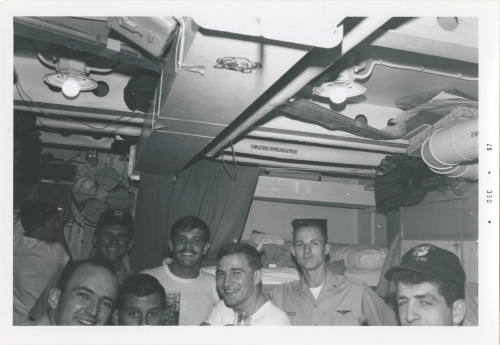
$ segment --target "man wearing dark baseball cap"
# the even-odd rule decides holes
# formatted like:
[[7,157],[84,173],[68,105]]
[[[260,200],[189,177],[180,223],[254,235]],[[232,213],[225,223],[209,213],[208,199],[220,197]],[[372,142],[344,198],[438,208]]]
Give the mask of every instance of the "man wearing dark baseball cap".
[[451,252],[430,244],[425,243],[412,248],[404,255],[400,266],[394,267],[386,272],[385,278],[396,283],[397,292],[396,301],[398,306],[399,318],[401,325],[410,326],[442,326],[461,325],[465,316],[466,304],[464,297],[465,283],[465,273],[457,256]]

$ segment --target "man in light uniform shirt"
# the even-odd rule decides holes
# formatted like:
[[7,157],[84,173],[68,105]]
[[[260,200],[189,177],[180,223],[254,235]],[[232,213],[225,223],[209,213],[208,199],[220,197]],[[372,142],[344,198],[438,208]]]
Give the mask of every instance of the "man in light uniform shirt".
[[326,268],[326,257],[329,253],[330,246],[327,240],[327,225],[325,219],[296,219],[292,222],[293,232],[293,244],[291,248],[292,254],[296,259],[301,275],[300,280],[276,286],[269,291],[269,296],[275,304],[286,312],[293,325],[397,325],[394,313],[374,291],[365,284],[353,281],[343,275],[334,274]]

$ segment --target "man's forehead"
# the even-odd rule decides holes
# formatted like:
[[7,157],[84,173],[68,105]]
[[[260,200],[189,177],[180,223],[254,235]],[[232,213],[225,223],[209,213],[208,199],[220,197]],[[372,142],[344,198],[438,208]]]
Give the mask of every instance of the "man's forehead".
[[301,226],[303,227],[297,228],[294,232],[294,239],[311,238],[324,240],[323,235],[320,228],[316,226]]
[[437,284],[433,282],[425,282],[414,284],[402,282],[398,282],[397,287],[398,295],[403,295],[407,297],[420,296],[427,295],[436,297],[441,296],[439,292],[439,288]]
[[204,233],[200,228],[185,228],[177,231],[176,236],[196,236],[203,237]]
[[156,306],[160,307],[162,303],[161,302],[161,298],[159,294],[160,293],[155,292],[154,293],[147,295],[143,296],[139,296],[131,294],[126,296],[125,300],[124,307],[128,308],[137,307],[142,307],[146,306],[150,307],[152,306]]
[[67,288],[75,289],[80,287],[89,289],[93,291],[102,289],[107,290],[118,290],[118,282],[115,274],[108,270],[107,268],[88,263],[82,265],[75,270],[68,281]]
[[217,269],[246,269],[249,267],[249,263],[245,255],[240,253],[235,253],[237,254],[230,254],[225,256],[221,258],[217,264]]

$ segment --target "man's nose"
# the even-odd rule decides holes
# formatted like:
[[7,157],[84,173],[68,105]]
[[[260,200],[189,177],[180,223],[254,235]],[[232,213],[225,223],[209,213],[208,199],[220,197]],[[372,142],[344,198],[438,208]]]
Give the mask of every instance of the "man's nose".
[[230,275],[226,275],[224,278],[223,283],[223,287],[226,288],[231,286],[232,281],[230,277]]
[[87,309],[88,313],[93,316],[96,317],[99,311],[99,302],[96,300],[91,298],[88,304]]
[[306,253],[310,253],[311,251],[311,246],[309,244],[305,244],[304,247],[304,252]]
[[414,305],[416,304],[410,302],[406,311],[406,316],[405,314],[406,321],[410,324],[414,323],[415,321],[419,320],[420,317],[418,311],[418,307]]

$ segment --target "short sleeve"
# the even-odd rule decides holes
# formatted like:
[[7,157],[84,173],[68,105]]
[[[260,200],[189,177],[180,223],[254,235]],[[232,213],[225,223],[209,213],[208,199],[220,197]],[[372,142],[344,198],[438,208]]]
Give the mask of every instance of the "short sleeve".
[[370,288],[364,284],[362,286],[363,290],[362,295],[362,311],[369,325],[375,325],[390,326],[397,325],[396,316],[392,309]]

